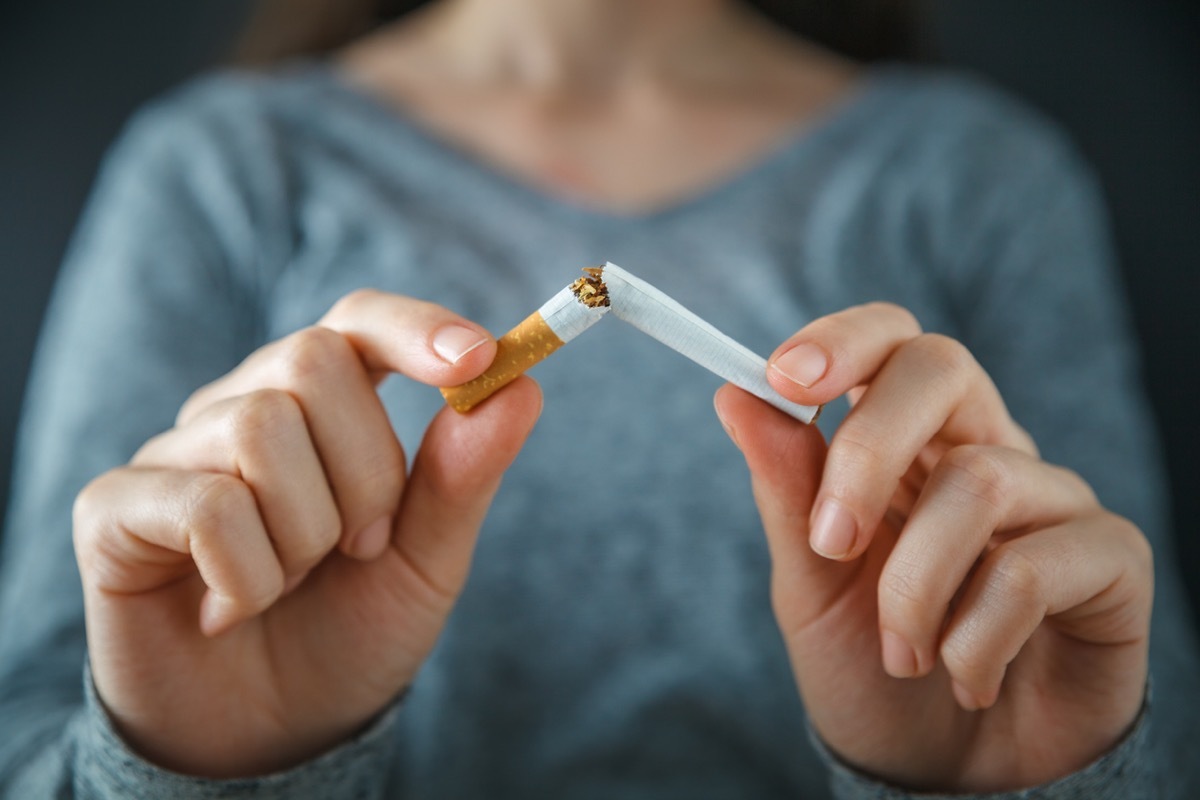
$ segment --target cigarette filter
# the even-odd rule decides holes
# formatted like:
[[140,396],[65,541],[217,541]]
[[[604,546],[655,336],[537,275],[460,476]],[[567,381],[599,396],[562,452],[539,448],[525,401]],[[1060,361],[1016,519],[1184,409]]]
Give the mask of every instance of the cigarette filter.
[[494,361],[485,372],[471,381],[459,386],[440,389],[448,404],[457,411],[465,413],[597,322],[611,309],[599,278],[600,269],[593,269],[584,277],[558,292],[539,309],[497,340],[497,352]]
[[787,400],[772,389],[766,379],[767,361],[709,324],[658,289],[609,262],[604,267],[584,269],[586,275],[553,296],[540,309],[498,340],[497,356],[486,372],[466,384],[441,390],[449,405],[459,412],[466,412],[597,322],[609,312],[732,383],[803,422],[812,423],[818,415],[821,407],[803,406]]

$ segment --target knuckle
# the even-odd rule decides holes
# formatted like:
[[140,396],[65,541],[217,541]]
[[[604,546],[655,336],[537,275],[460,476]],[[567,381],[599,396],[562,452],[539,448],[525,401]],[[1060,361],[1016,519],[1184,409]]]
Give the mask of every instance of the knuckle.
[[177,429],[173,428],[153,436],[142,444],[130,459],[129,464],[137,466],[155,463],[154,455],[163,442],[167,441],[171,435]]
[[878,599],[880,616],[887,626],[900,630],[911,630],[918,627],[930,608],[928,593],[923,587],[917,572],[906,565],[889,565],[881,576],[878,586]]
[[244,396],[236,406],[230,424],[234,440],[243,447],[262,440],[274,441],[284,437],[304,424],[303,414],[296,399],[286,392],[273,389],[261,389]]
[[830,444],[827,454],[827,459],[836,469],[873,474],[881,470],[885,462],[883,444],[887,438],[880,436],[876,426],[868,424],[863,419],[847,420],[835,435]]
[[1116,519],[1125,532],[1125,539],[1132,552],[1133,557],[1145,572],[1153,575],[1154,556],[1152,544],[1142,531],[1132,522],[1126,518],[1117,516]]
[[222,379],[218,379],[196,389],[182,404],[175,417],[175,426],[179,427],[195,417],[210,403],[213,396]]
[[342,531],[342,521],[338,510],[335,504],[331,502],[324,505],[322,510],[314,520],[314,549],[323,555],[335,546],[341,537]]
[[310,519],[307,529],[294,538],[289,549],[286,567],[291,570],[309,567],[329,553],[337,544],[341,537],[342,529],[342,522],[335,508],[331,505]]
[[280,354],[284,379],[289,386],[296,387],[315,380],[335,369],[353,356],[353,349],[343,336],[328,328],[313,325],[294,334],[282,341]]
[[1129,530],[1126,540],[1131,554],[1127,561],[1132,578],[1126,582],[1131,586],[1130,590],[1133,601],[1132,606],[1140,610],[1143,616],[1143,624],[1149,625],[1149,618],[1154,601],[1155,587],[1154,556],[1152,546],[1148,538],[1132,523],[1123,518],[1119,518]]
[[351,467],[335,481],[336,516],[340,514],[339,530],[351,534],[382,516],[394,514],[405,490],[407,478],[407,466],[403,450],[394,437],[380,436],[370,447],[359,454]]
[[395,504],[403,490],[406,474],[406,465],[403,453],[398,446],[381,446],[365,457],[360,464],[360,474],[357,479],[357,485],[369,504],[389,508]]
[[937,365],[943,372],[954,375],[966,372],[976,367],[976,361],[967,347],[956,339],[941,334],[925,333],[912,340],[911,347],[915,348],[923,357]]
[[247,485],[233,476],[217,473],[199,473],[190,480],[184,490],[183,501],[184,522],[189,529],[202,536],[218,531],[235,527],[250,514],[257,514],[257,506],[252,492]]
[[922,326],[917,318],[908,308],[889,301],[872,301],[860,307],[873,315],[893,318],[897,328],[909,331],[918,336],[922,330]]
[[1105,511],[1108,523],[1112,529],[1117,540],[1126,548],[1128,555],[1123,560],[1136,574],[1145,579],[1148,584],[1152,584],[1154,573],[1154,554],[1151,542],[1137,525],[1130,520],[1112,512]]
[[103,513],[105,505],[101,498],[102,494],[102,485],[108,477],[108,473],[91,480],[75,497],[72,509],[72,516],[76,524],[77,529],[81,527],[80,523],[95,519]]
[[876,425],[863,418],[847,420],[834,436],[826,455],[823,484],[831,494],[841,499],[860,520],[871,518],[883,510],[873,508],[880,499],[875,495],[879,487],[896,485],[902,478],[908,467],[889,454],[887,446],[888,436]]
[[1004,606],[1012,609],[1027,608],[1031,609],[1044,606],[1044,589],[1046,577],[1042,568],[1036,561],[1012,543],[1007,543],[998,547],[988,559],[988,572],[986,583],[988,589],[1003,598]]
[[952,448],[941,459],[943,479],[957,490],[965,492],[988,506],[1001,512],[1009,506],[1013,495],[1014,479],[1010,466],[996,448],[977,445],[963,445]]
[[119,468],[105,473],[89,481],[76,496],[72,505],[73,541],[79,562],[84,569],[93,560],[93,556],[100,548],[100,540],[107,527],[107,521],[111,512],[107,498],[106,484],[124,468]]

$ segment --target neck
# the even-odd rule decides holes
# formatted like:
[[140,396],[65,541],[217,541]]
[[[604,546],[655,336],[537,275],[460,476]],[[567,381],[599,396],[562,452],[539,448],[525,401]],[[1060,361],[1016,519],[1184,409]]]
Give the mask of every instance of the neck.
[[545,89],[611,88],[624,82],[648,79],[668,80],[700,75],[710,78],[736,63],[749,30],[763,24],[731,0],[443,0],[425,20],[458,77],[492,82],[498,80]]

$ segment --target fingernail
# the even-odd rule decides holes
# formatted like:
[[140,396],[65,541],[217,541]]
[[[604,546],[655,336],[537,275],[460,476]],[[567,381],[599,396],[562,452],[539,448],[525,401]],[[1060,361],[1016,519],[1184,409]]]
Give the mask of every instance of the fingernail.
[[978,698],[968,689],[957,681],[952,680],[952,691],[958,704],[964,709],[970,711],[980,710],[983,707]]
[[823,378],[828,369],[829,359],[824,350],[815,344],[803,343],[797,345],[776,358],[772,363],[772,367],[787,379],[805,388],[811,388]]
[[732,425],[728,423],[721,411],[720,406],[714,402],[714,407],[719,420],[723,428],[733,443],[740,448],[740,445],[737,438],[736,431]]
[[856,538],[857,525],[852,515],[836,500],[826,499],[822,503],[815,518],[810,536],[810,545],[814,551],[827,558],[838,559],[846,557],[853,549]]
[[210,590],[203,596],[200,606],[200,624],[202,632],[207,636],[215,636],[224,631],[229,625],[230,618],[233,616],[234,608],[230,600]]
[[305,572],[299,573],[292,576],[286,580],[282,592],[282,596],[287,596],[299,586],[309,574],[308,569]]
[[460,325],[455,324],[442,327],[436,332],[431,341],[432,347],[439,357],[451,364],[455,364],[471,352],[487,343],[488,339],[477,331]]
[[351,549],[351,554],[356,558],[364,560],[372,560],[380,555],[386,549],[391,536],[392,522],[390,517],[383,517],[363,529],[352,542]]
[[916,676],[918,672],[918,664],[915,650],[900,636],[884,628],[881,632],[881,640],[882,658],[885,669],[889,675],[898,678],[910,678]]

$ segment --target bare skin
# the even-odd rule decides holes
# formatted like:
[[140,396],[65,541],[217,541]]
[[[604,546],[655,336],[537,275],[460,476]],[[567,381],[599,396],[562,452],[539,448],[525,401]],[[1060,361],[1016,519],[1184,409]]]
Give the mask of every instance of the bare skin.
[[897,306],[873,303],[814,321],[778,349],[770,361],[768,379],[779,392],[798,403],[819,404],[848,393],[855,405],[827,446],[820,434],[730,386],[715,398],[718,414],[747,459],[773,559],[772,592],[775,611],[810,718],[827,743],[847,761],[900,787],[957,792],[1004,791],[1041,784],[1079,770],[1112,748],[1128,730],[1141,708],[1147,672],[1153,573],[1150,546],[1136,526],[1104,509],[1078,475],[1039,460],[1034,442],[1011,418],[991,380],[961,343],[922,332],[910,314]]
[[747,167],[793,138],[854,90],[858,71],[853,64],[787,36],[733,3],[710,0],[660,0],[654,3],[523,0],[503,4],[470,0],[437,5],[411,21],[368,38],[345,53],[342,64],[349,79],[398,107],[431,131],[471,153],[490,166],[564,200],[617,213],[644,213],[698,193]]
[[354,733],[407,686],[432,648],[467,574],[476,536],[502,475],[541,412],[540,393],[532,381],[521,380],[469,418],[446,409],[431,423],[411,473],[374,388],[390,372],[435,385],[454,385],[482,373],[494,355],[495,343],[484,330],[437,306],[391,295],[360,291],[340,301],[318,325],[265,346],[228,375],[197,391],[180,411],[176,427],[146,443],[127,466],[102,475],[85,489],[75,505],[76,550],[84,582],[89,651],[97,691],[131,745],[157,763],[184,773],[221,777],[276,771],[316,754]]
[[[182,772],[221,778],[283,769],[334,746],[366,724],[406,686],[431,650],[467,575],[476,534],[502,476],[536,420],[541,398],[532,380],[519,380],[467,417],[444,411],[434,420],[410,475],[374,388],[390,372],[436,386],[463,383],[485,370],[496,350],[486,330],[437,306],[369,291],[344,298],[317,326],[267,346],[186,402],[173,429],[146,443],[129,465],[97,478],[77,501],[75,538],[84,585],[90,658],[98,692],[123,734],[146,758]],[[1145,683],[1152,576],[1148,546],[1134,526],[1104,510],[1080,478],[1039,460],[1035,444],[1011,419],[989,378],[960,344],[923,333],[903,309],[873,304],[816,321],[778,348],[768,372],[774,386],[795,402],[817,405],[849,392],[857,405],[830,442],[731,386],[717,393],[717,413],[746,457],[774,562],[775,609],[807,710],[824,740],[858,768],[907,787],[978,791],[1024,787],[1074,772],[1119,742],[1139,712]],[[498,170],[567,200],[624,214],[652,210],[721,182],[816,121],[855,87],[855,70],[833,57],[783,37],[734,4],[713,0],[450,0],[352,47],[341,61],[347,77]]]

